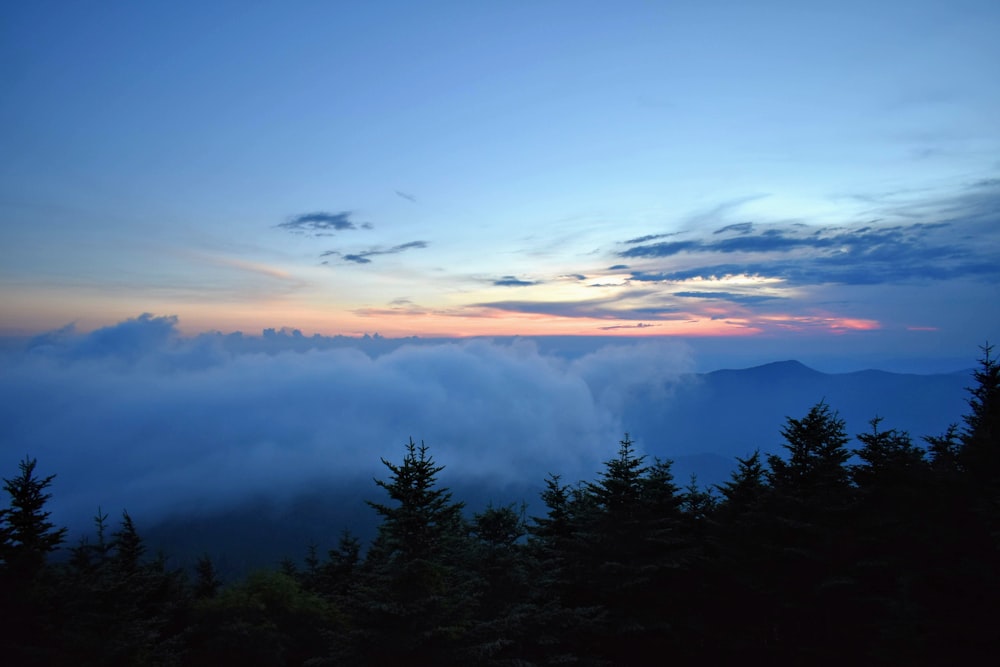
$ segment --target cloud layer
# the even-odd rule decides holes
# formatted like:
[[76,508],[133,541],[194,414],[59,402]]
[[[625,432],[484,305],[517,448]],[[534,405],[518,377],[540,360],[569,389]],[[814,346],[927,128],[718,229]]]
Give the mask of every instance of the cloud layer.
[[58,520],[79,525],[101,507],[123,507],[150,520],[174,511],[215,511],[256,496],[285,498],[311,484],[382,474],[378,458],[396,459],[408,437],[426,440],[438,460],[454,471],[502,480],[541,479],[547,471],[589,474],[621,436],[623,406],[633,392],[665,392],[691,364],[684,346],[670,343],[640,343],[599,349],[571,360],[543,354],[530,341],[401,344],[368,350],[336,346],[334,339],[310,339],[292,332],[270,332],[262,338],[205,334],[190,339],[178,336],[176,318],[144,316],[82,335],[70,327],[36,338],[28,349],[0,360],[0,420],[3,471],[11,471],[25,453],[38,458],[41,471],[58,473],[52,505]]

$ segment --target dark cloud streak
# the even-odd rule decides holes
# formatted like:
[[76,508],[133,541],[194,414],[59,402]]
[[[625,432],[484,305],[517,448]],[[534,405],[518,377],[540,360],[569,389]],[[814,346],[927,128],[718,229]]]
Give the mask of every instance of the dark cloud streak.
[[522,287],[533,286],[539,284],[538,282],[519,279],[515,276],[509,275],[496,280],[491,283],[495,286],[506,287]]
[[371,229],[372,225],[368,223],[357,224],[350,219],[352,212],[346,211],[337,213],[321,212],[316,212],[301,214],[277,225],[280,228],[297,233],[306,233],[316,235],[328,235],[335,231],[344,231],[360,229]]
[[371,263],[370,257],[384,255],[397,254],[412,249],[422,249],[428,247],[428,242],[424,241],[414,241],[386,248],[376,248],[356,253],[343,253],[331,250],[323,252],[320,257],[333,256],[340,256],[343,261],[359,264],[367,264]]

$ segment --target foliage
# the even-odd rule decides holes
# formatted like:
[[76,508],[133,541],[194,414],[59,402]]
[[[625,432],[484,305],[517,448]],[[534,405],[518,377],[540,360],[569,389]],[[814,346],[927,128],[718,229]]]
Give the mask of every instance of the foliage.
[[992,661],[1000,645],[993,626],[1000,615],[1000,497],[997,454],[998,364],[988,344],[974,376],[964,426],[928,439],[926,451],[876,417],[860,435],[853,464],[843,420],[823,401],[801,418],[786,418],[783,455],[739,457],[731,479],[711,492],[692,481],[682,490],[674,481],[671,461],[641,455],[627,433],[592,480],[566,485],[556,473],[545,478],[541,497],[545,512],[527,519],[525,504],[493,504],[467,518],[462,505],[438,481],[439,467],[424,444],[407,443],[401,464],[383,460],[389,476],[374,483],[388,498],[369,503],[381,521],[376,539],[367,546],[346,530],[325,556],[312,544],[301,564],[287,558],[277,570],[256,572],[224,587],[207,554],[193,563],[193,581],[161,555],[151,557],[136,523],[126,511],[114,531],[98,509],[94,535],[82,538],[60,564],[48,558],[66,537],[45,509],[53,476],[37,477],[33,458],[21,461],[19,476],[4,480],[11,506],[0,511],[0,612],[4,616],[0,645],[5,664],[32,665],[360,665],[751,664],[937,664]]
[[66,529],[56,527],[49,519],[51,513],[43,508],[52,495],[45,490],[52,484],[55,474],[40,478],[35,475],[36,459],[25,457],[19,464],[20,474],[12,479],[4,479],[3,489],[10,495],[9,509],[0,510],[0,540],[0,564],[5,575],[15,582],[29,580],[34,577],[44,564],[48,554],[56,550],[65,539]]

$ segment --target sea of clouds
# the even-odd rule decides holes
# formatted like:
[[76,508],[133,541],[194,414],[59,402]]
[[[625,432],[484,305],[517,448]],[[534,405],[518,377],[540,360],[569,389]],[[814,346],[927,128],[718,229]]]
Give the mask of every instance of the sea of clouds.
[[0,476],[11,478],[25,455],[38,459],[39,474],[58,474],[51,487],[53,518],[69,526],[89,522],[98,507],[127,509],[149,521],[174,513],[215,513],[255,497],[288,499],[311,485],[386,476],[380,458],[400,462],[407,439],[426,442],[434,459],[451,474],[495,482],[541,480],[548,471],[586,478],[613,454],[623,433],[622,413],[631,396],[666,400],[678,383],[691,382],[692,358],[685,344],[669,341],[626,342],[604,346],[571,359],[541,351],[533,341],[396,342],[302,337],[298,332],[268,330],[265,336],[204,334],[186,338],[179,333],[176,318],[145,315],[85,334],[69,327],[46,334],[0,357]]

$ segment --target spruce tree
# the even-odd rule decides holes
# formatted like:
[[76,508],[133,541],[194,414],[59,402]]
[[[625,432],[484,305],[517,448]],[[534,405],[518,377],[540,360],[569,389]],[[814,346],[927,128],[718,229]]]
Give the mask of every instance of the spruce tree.
[[25,457],[19,464],[20,474],[12,479],[4,479],[3,489],[10,495],[10,508],[0,511],[0,524],[3,542],[0,546],[0,559],[4,571],[13,583],[23,583],[33,578],[45,563],[47,556],[58,548],[65,538],[66,528],[57,528],[49,519],[51,513],[44,508],[52,495],[45,490],[50,486],[55,475],[40,478],[35,475],[37,460]]
[[719,508],[727,518],[742,515],[758,508],[766,490],[766,471],[764,466],[761,462],[760,451],[756,449],[753,454],[745,458],[736,457],[737,463],[737,469],[733,472],[729,481],[717,486],[724,498]]
[[788,453],[787,461],[776,455],[769,455],[768,462],[771,469],[770,482],[778,491],[795,496],[799,500],[820,500],[819,496],[839,495],[849,484],[849,475],[845,463],[851,455],[845,446],[849,440],[845,430],[845,422],[822,401],[810,409],[809,413],[802,419],[789,418],[781,433],[785,440],[784,447]]
[[392,503],[367,502],[382,518],[377,537],[367,555],[353,600],[361,606],[357,611],[369,633],[359,639],[357,658],[371,664],[446,664],[459,662],[460,643],[471,622],[473,592],[462,562],[467,545],[462,510],[465,504],[452,500],[451,491],[437,485],[437,475],[445,467],[436,465],[425,444],[418,446],[410,438],[400,465],[381,459],[390,472],[389,480],[375,480],[376,485],[387,492]]
[[47,567],[47,558],[63,541],[67,529],[56,527],[49,519],[51,513],[44,508],[51,495],[46,492],[55,476],[39,477],[35,474],[36,460],[25,457],[19,464],[20,475],[4,481],[3,489],[10,495],[9,508],[0,511],[0,620],[0,653],[9,664],[44,664],[51,662],[50,611],[59,590],[51,584],[51,569]]
[[959,454],[959,460],[963,468],[978,482],[990,484],[1000,483],[1000,361],[993,354],[994,346],[987,343],[981,347],[983,353],[979,367],[973,374],[975,385],[967,390],[971,395],[968,401],[970,411],[964,417],[965,427],[960,435],[962,444]]
[[[812,663],[834,650],[848,652],[862,640],[857,632],[847,632],[845,623],[856,616],[851,604],[855,583],[850,572],[858,558],[856,538],[851,513],[854,496],[846,463],[850,455],[844,421],[823,402],[819,402],[801,419],[789,418],[782,431],[788,456],[787,460],[775,455],[769,455],[771,491],[768,495],[768,516],[763,535],[770,565],[765,583],[775,597],[773,626],[783,639],[779,645],[786,659]],[[844,637],[838,641],[833,638],[840,634]]]
[[881,418],[875,417],[870,422],[871,432],[858,434],[857,438],[864,446],[855,452],[864,463],[850,467],[852,478],[859,487],[866,488],[877,486],[883,487],[905,483],[910,477],[927,467],[923,450],[913,445],[909,434],[892,429],[880,431]]

